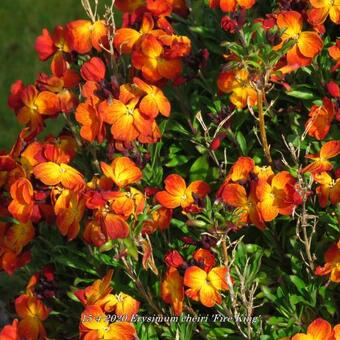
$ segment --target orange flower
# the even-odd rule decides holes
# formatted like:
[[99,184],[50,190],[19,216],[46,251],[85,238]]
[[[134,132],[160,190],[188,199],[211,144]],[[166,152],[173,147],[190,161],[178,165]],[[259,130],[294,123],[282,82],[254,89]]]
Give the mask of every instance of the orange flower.
[[102,51],[101,44],[105,44],[107,40],[108,29],[104,21],[100,20],[93,23],[88,20],[77,20],[69,23],[67,25],[68,36],[71,49],[81,54],[89,53],[93,47],[99,52]]
[[166,273],[165,277],[161,284],[161,297],[164,302],[171,305],[173,311],[176,316],[179,316],[182,312],[183,308],[184,292],[183,279],[176,268],[170,267]]
[[79,104],[76,110],[75,115],[76,120],[82,125],[80,132],[81,137],[90,142],[97,140],[100,144],[105,140],[105,134],[104,117],[110,109],[110,104],[106,101],[100,102],[98,97],[94,96],[90,96],[84,103]]
[[101,59],[97,57],[93,57],[88,61],[83,64],[80,70],[80,73],[83,79],[87,81],[92,81],[99,82],[105,79],[106,68],[104,63]]
[[308,172],[312,173],[316,173],[325,171],[329,171],[333,169],[333,166],[328,159],[335,157],[340,153],[340,141],[329,141],[322,146],[319,153],[317,154],[309,154],[305,157],[314,160],[314,162],[308,165],[304,168],[303,168],[301,172],[304,173]]
[[150,234],[156,231],[157,230],[165,230],[170,227],[170,223],[172,216],[173,211],[170,209],[164,207],[160,207],[160,208],[152,212],[151,216],[151,220],[148,220],[144,222],[142,232],[145,233]]
[[0,266],[7,274],[12,275],[15,271],[17,269],[25,265],[30,262],[31,256],[30,251],[22,252],[23,248],[33,239],[35,234],[35,230],[30,220],[27,224],[20,223],[11,225],[0,222]]
[[200,248],[193,253],[193,258],[200,267],[204,267],[202,268],[207,272],[209,272],[215,265],[215,256],[208,250],[201,248]]
[[259,180],[256,189],[256,195],[259,201],[258,208],[264,221],[271,221],[277,217],[279,213],[283,215],[291,215],[293,211],[296,206],[294,198],[295,195],[298,195],[294,188],[296,182],[292,175],[291,175],[286,171],[282,171],[275,175],[272,180],[270,185],[266,180]]
[[130,184],[138,182],[142,178],[142,174],[141,170],[137,167],[135,163],[127,157],[117,157],[112,161],[111,166],[103,162],[100,163],[103,172],[105,176],[111,179],[118,187],[122,188]]
[[116,0],[114,4],[120,11],[125,12],[129,12],[129,13],[133,12],[137,9],[145,5],[145,0]]
[[15,301],[15,306],[16,312],[20,319],[18,327],[21,338],[30,339],[40,339],[46,337],[46,332],[44,327],[42,323],[48,316],[51,310],[45,306],[42,301],[34,296],[23,294],[18,297]]
[[75,294],[81,303],[85,306],[95,305],[102,306],[103,302],[106,298],[112,291],[111,283],[112,279],[113,271],[111,268],[102,279],[98,279],[94,281],[92,285],[89,286],[84,289],[81,289],[75,292]]
[[35,166],[33,170],[34,176],[46,185],[50,186],[54,186],[60,184],[65,188],[78,191],[84,188],[85,184],[82,174],[75,169],[68,165],[63,163],[59,164],[52,162],[45,162],[39,164]]
[[219,90],[225,93],[231,93],[230,100],[239,110],[247,106],[247,103],[252,106],[256,104],[257,100],[257,94],[254,88],[251,87],[249,80],[249,72],[245,69],[237,69],[239,70],[223,71],[221,72],[217,81]]
[[249,176],[249,174],[253,171],[254,171],[255,164],[254,160],[248,157],[239,157],[237,161],[235,162],[231,168],[225,181],[228,182],[232,181],[233,182],[244,181],[248,180]]
[[132,215],[136,216],[143,212],[145,205],[145,196],[141,192],[131,187],[130,186],[129,191],[121,192],[113,192],[110,196],[110,200],[112,200],[111,207],[114,212],[119,215],[125,219],[129,218]]
[[335,108],[333,102],[329,98],[325,97],[323,100],[323,106],[312,105],[309,115],[309,120],[305,123],[305,128],[309,136],[316,138],[317,140],[321,140],[325,138],[330,130],[331,124],[335,116]]
[[0,333],[0,340],[18,340],[20,339],[20,335],[18,329],[18,320],[16,319],[14,320],[13,320],[12,324],[4,326]]
[[137,337],[136,331],[132,323],[124,322],[116,322],[110,323],[106,315],[98,305],[92,305],[87,307],[81,315],[81,323],[80,330],[81,334],[85,334],[84,339],[101,339],[120,340],[124,339],[129,340],[133,340]]
[[99,222],[95,221],[89,221],[85,226],[83,234],[83,238],[86,243],[99,247],[106,243],[108,240],[102,229],[102,228]]
[[319,318],[315,320],[308,326],[307,330],[307,334],[299,333],[293,336],[291,340],[334,340],[333,334],[332,327],[327,321],[321,318]]
[[323,267],[322,266],[318,266],[315,271],[315,275],[322,276],[330,274],[330,280],[333,282],[340,282],[340,248],[339,248],[337,243],[333,243],[327,250],[324,255],[324,261],[325,263]]
[[59,230],[62,235],[67,237],[69,241],[74,239],[78,235],[80,228],[80,222],[83,216],[85,208],[85,203],[83,199],[79,197],[79,194],[70,190],[63,189],[56,201],[54,205],[54,211],[57,217],[56,222]]
[[250,9],[255,4],[256,0],[209,0],[209,6],[213,8],[218,6],[218,4],[222,11],[227,12],[232,12],[236,10],[237,6],[239,6],[242,8],[246,9]]
[[105,122],[111,125],[111,133],[116,140],[125,141],[129,142],[135,140],[140,135],[144,133],[151,132],[152,121],[143,115],[137,107],[138,102],[142,93],[141,91],[127,84],[120,86],[120,91],[119,100],[113,99],[110,102],[103,113],[103,118]]
[[14,109],[16,113],[18,121],[22,124],[28,125],[32,131],[39,132],[43,126],[43,116],[55,116],[59,110],[59,101],[57,95],[51,92],[45,91],[39,92],[35,86],[31,85],[24,87],[22,83],[15,83],[11,89],[11,94],[8,101],[10,107]]
[[29,220],[27,223],[14,224],[7,229],[4,234],[1,240],[2,245],[6,248],[11,250],[17,254],[21,253],[24,247],[32,241],[35,235],[35,230],[32,224]]
[[264,229],[265,225],[261,214],[258,207],[258,201],[256,195],[256,184],[253,180],[250,185],[250,192],[248,196],[244,187],[238,184],[228,184],[223,187],[223,191],[221,191],[221,195],[222,201],[232,207],[236,208],[235,213],[237,215],[237,219],[236,223],[241,226],[246,223],[251,223],[260,229]]
[[24,178],[20,178],[11,185],[10,189],[10,193],[12,200],[8,207],[8,211],[12,214],[12,216],[18,220],[23,223],[27,223],[31,217],[33,210],[34,205],[33,196],[33,188],[31,183],[28,179]]
[[210,188],[208,184],[203,181],[199,180],[193,182],[187,187],[184,179],[180,176],[176,174],[172,174],[167,177],[164,182],[166,191],[161,191],[155,194],[156,200],[163,206],[167,208],[175,208],[181,206],[182,208],[186,208],[190,206],[194,203],[194,194],[201,198],[203,198],[210,192]]
[[182,72],[182,64],[180,58],[169,59],[165,57],[165,50],[162,44],[155,35],[148,33],[142,36],[134,46],[134,49],[132,53],[132,63],[135,68],[141,71],[145,79],[152,82],[157,82],[163,78],[173,80]]
[[295,11],[283,11],[278,14],[277,19],[277,26],[284,31],[281,37],[281,43],[273,47],[274,50],[279,50],[287,40],[292,39],[296,42],[292,48],[287,53],[287,60],[288,64],[292,65],[296,64],[300,66],[305,66],[309,65],[314,57],[321,51],[323,44],[322,40],[319,35],[315,32],[306,31],[302,32],[303,19],[301,14]]
[[313,26],[323,24],[329,14],[330,19],[336,24],[340,24],[340,0],[309,0],[312,7],[308,12],[308,18],[310,22]]
[[59,75],[54,75],[50,77],[45,74],[40,74],[37,80],[37,84],[41,89],[53,92],[57,97],[59,103],[59,107],[61,112],[69,113],[75,109],[77,104],[78,104],[78,100],[74,92],[73,93],[70,89],[78,86],[80,78],[77,72],[71,69],[67,68],[69,66],[66,66],[65,70],[55,70]]
[[132,80],[138,87],[141,90],[147,94],[142,98],[142,99],[139,105],[140,112],[150,118],[155,118],[160,112],[164,117],[169,117],[171,109],[170,103],[163,93],[159,88],[155,86],[149,85],[140,79],[136,77]]
[[125,220],[120,216],[113,213],[110,213],[104,212],[101,216],[104,232],[105,235],[112,240],[126,238],[129,236],[129,226]]
[[187,268],[184,275],[184,285],[190,288],[185,291],[187,296],[196,301],[200,301],[204,306],[208,307],[212,307],[216,304],[220,304],[222,301],[219,291],[223,291],[229,289],[226,281],[227,267],[215,267],[211,269],[208,273],[202,269],[196,266],[192,266]]
[[333,59],[337,62],[336,63],[332,68],[331,71],[334,72],[340,65],[340,39],[337,39],[336,42],[336,44],[330,47],[329,46],[328,52],[332,59]]
[[[132,50],[135,44],[142,36],[142,35],[147,33],[153,30],[154,26],[154,21],[151,14],[146,12],[143,16],[141,27],[139,32],[131,28],[120,28],[115,32],[114,43],[115,48],[119,51],[119,53],[127,54],[131,53]],[[116,1],[115,4],[116,6]]]
[[10,225],[0,222],[0,266],[4,271],[10,275],[14,273],[16,269],[21,267],[25,265],[30,262],[31,256],[29,251],[23,252],[22,251],[25,246],[31,242],[35,235],[35,229],[30,221],[25,224],[22,223]]
[[131,321],[131,319],[134,315],[138,313],[140,302],[136,300],[130,296],[126,294],[121,292],[121,293],[115,295],[117,302],[115,306],[115,313],[116,315],[124,317],[126,321]]
[[61,63],[63,68],[67,64],[63,57],[63,53],[68,53],[71,51],[66,35],[67,35],[65,27],[59,25],[55,27],[54,33],[52,37],[47,29],[43,29],[41,35],[37,37],[35,44],[35,49],[39,56],[40,60],[44,61],[53,56],[51,64],[51,68],[52,72],[58,68]]
[[320,207],[325,208],[328,204],[329,201],[334,205],[340,202],[340,178],[333,180],[331,176],[326,172],[320,172],[322,173],[317,173],[313,175],[315,181],[321,185],[316,188],[316,192],[318,196]]
[[25,150],[21,154],[21,163],[25,167],[26,172],[31,173],[33,167],[42,162],[51,161],[59,164],[62,163],[69,163],[74,157],[76,153],[77,147],[74,138],[68,135],[60,135],[57,139],[53,137],[49,137],[43,142],[34,142],[28,145]]

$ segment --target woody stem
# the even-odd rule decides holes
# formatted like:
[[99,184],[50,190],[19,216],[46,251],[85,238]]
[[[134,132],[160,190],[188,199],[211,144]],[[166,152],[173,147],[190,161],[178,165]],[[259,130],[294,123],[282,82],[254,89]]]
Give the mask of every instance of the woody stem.
[[131,266],[125,258],[122,258],[122,260],[124,264],[128,274],[133,281],[134,281],[136,286],[139,291],[143,296],[153,310],[159,315],[163,314],[162,313],[162,312],[153,302],[152,298],[146,291],[142,283],[138,277],[134,272],[132,267]]
[[272,159],[270,154],[270,150],[267,139],[265,121],[263,105],[264,93],[265,92],[261,89],[256,89],[257,91],[257,98],[258,116],[259,120],[260,136],[263,150],[268,164],[271,165],[272,163]]

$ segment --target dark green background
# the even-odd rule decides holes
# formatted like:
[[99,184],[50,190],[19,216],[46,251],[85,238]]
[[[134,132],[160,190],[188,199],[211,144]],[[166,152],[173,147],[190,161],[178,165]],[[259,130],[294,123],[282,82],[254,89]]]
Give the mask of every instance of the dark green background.
[[7,100],[11,84],[18,79],[22,79],[25,84],[33,83],[38,73],[49,70],[48,62],[44,63],[40,62],[34,49],[34,45],[36,37],[41,34],[41,30],[46,27],[52,31],[57,24],[63,24],[73,20],[86,17],[84,10],[82,9],[80,0],[0,0],[0,98],[0,149],[9,149],[16,139],[20,126],[17,122],[14,112],[9,109],[7,105]]

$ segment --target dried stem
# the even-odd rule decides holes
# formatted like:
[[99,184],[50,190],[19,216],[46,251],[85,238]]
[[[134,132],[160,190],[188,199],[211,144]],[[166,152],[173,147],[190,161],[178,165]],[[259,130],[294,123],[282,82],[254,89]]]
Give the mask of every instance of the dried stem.
[[134,270],[130,263],[123,256],[122,260],[125,266],[128,275],[132,280],[141,294],[145,299],[149,305],[158,315],[162,315],[163,314],[159,307],[154,304],[152,297],[150,293],[146,291],[142,283],[139,278],[134,271]]
[[[307,182],[301,173],[302,166],[299,164],[300,148],[295,148],[292,143],[287,143],[284,137],[282,137],[287,148],[289,150],[295,166],[298,169],[297,174],[298,186],[298,190],[302,200],[301,209],[301,213],[297,214],[296,230],[296,234],[298,239],[304,246],[307,259],[305,259],[304,254],[300,253],[302,258],[309,269],[312,273],[315,268],[314,262],[316,258],[314,254],[312,254],[311,247],[313,236],[316,230],[317,220],[317,216],[308,214],[307,205],[309,197],[309,193],[313,182],[311,181]],[[288,162],[283,158],[283,162],[288,166]],[[311,229],[310,233],[307,232],[310,227]],[[312,220],[312,223],[309,222]]]
[[260,132],[261,142],[264,153],[268,164],[271,165],[272,163],[272,159],[270,153],[270,148],[268,144],[266,132],[265,120],[263,106],[263,102],[265,95],[264,90],[262,89],[258,89],[257,87],[257,99],[258,115]]
[[226,279],[228,285],[232,306],[232,314],[234,317],[235,322],[238,329],[244,337],[247,337],[247,335],[244,331],[239,319],[238,306],[237,298],[235,294],[234,288],[232,280],[230,273],[230,268],[229,263],[227,246],[226,241],[226,235],[223,235],[221,242],[223,258],[225,267],[227,268]]

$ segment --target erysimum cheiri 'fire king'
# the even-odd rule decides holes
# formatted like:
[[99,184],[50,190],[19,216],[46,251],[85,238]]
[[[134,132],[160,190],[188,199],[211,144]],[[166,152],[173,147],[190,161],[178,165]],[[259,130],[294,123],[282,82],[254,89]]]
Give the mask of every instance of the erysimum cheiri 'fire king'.
[[149,12],[156,16],[167,16],[174,12],[179,15],[184,16],[188,15],[188,9],[184,0],[117,0],[114,4],[120,11],[125,12],[133,12],[137,10],[145,9]]
[[31,242],[35,235],[35,230],[32,223],[30,221],[25,224],[21,223],[17,224],[12,224],[0,222],[0,268],[10,275],[14,273],[16,269],[23,266],[28,263],[31,259],[31,254],[30,250],[24,250],[24,247]]
[[255,89],[251,86],[249,78],[249,72],[245,69],[241,69],[237,70],[223,71],[220,74],[217,82],[219,90],[225,93],[231,93],[230,99],[231,103],[235,105],[239,109],[244,108],[248,103],[252,106],[256,104],[257,100],[257,93]]
[[318,266],[315,271],[315,274],[319,276],[323,276],[331,274],[330,275],[330,280],[334,282],[340,282],[340,246],[339,248],[340,242],[337,243],[333,244],[327,249],[327,250],[324,255],[324,262],[325,262],[324,266]]
[[196,266],[192,266],[187,268],[184,275],[184,286],[190,287],[184,292],[187,296],[195,301],[200,301],[204,306],[208,307],[212,307],[216,304],[220,304],[222,302],[222,298],[219,291],[224,291],[228,289],[228,285],[226,281],[227,267],[215,267],[208,271],[208,272]]
[[78,53],[83,54],[90,52],[92,48],[96,49],[98,52],[102,51],[102,46],[107,44],[108,28],[103,20],[99,20],[94,23],[88,20],[77,20],[71,22],[67,24],[67,37],[70,48]]
[[[255,166],[254,161],[247,157],[240,157],[232,167],[225,181],[220,188],[216,196],[229,207],[236,208],[235,212],[237,217],[235,224],[241,226],[247,223],[253,224],[262,230],[265,226],[265,222],[273,221],[279,214],[286,215],[290,215],[296,206],[301,203],[301,198],[297,190],[296,181],[288,172],[284,171],[280,172],[275,175],[270,168],[262,168]],[[238,183],[249,183],[249,190],[248,194],[244,185]]]
[[312,25],[319,25],[324,23],[328,16],[330,17],[331,21],[336,24],[340,24],[340,0],[309,0],[312,8],[308,12],[308,19]]
[[329,98],[325,97],[323,100],[323,105],[321,106],[313,105],[310,110],[309,114],[309,118],[305,125],[306,130],[308,135],[320,140],[324,139],[327,135],[331,127],[331,124],[335,117],[335,106],[333,102]]
[[[112,292],[111,281],[113,272],[111,269],[103,279],[96,280],[92,285],[82,290],[78,290],[75,294],[81,302],[85,308],[81,316],[80,331],[81,339],[130,339],[132,340],[136,338],[136,331],[132,323],[129,322],[132,316],[138,312],[139,306],[139,302],[127,294],[121,293],[114,295],[110,293]],[[105,313],[115,313],[115,322],[110,323],[110,316]]]
[[255,5],[256,0],[209,0],[209,6],[212,8],[220,7],[221,10],[225,12],[232,12],[236,10],[237,6],[238,6],[242,9],[249,9]]
[[278,13],[277,17],[277,24],[278,28],[283,30],[283,33],[281,37],[281,43],[275,46],[274,45],[274,50],[278,50],[282,48],[283,44],[290,39],[294,39],[295,43],[291,49],[287,53],[287,61],[289,65],[298,65],[299,67],[309,65],[314,57],[321,51],[323,44],[322,40],[316,32],[308,31],[302,31],[303,21],[302,15],[295,11],[286,11]]
[[210,192],[210,188],[208,184],[204,182],[199,180],[193,182],[187,187],[184,180],[181,176],[174,174],[168,176],[165,180],[165,191],[161,191],[157,193],[155,197],[160,204],[165,207],[173,209],[181,206],[184,209],[189,207],[195,203],[195,196],[203,198]]
[[334,205],[340,202],[340,178],[333,179],[328,172],[322,171],[324,172],[313,174],[314,181],[320,185],[316,189],[316,193],[318,197],[320,206],[325,209],[329,202]]
[[321,318],[317,318],[309,325],[307,329],[307,333],[299,333],[294,335],[291,339],[292,340],[338,340],[340,333],[339,325],[336,325],[332,330],[332,328],[331,324],[327,321]]
[[319,153],[315,154],[310,154],[306,155],[306,158],[314,160],[314,162],[310,164],[303,168],[301,172],[304,173],[309,172],[313,174],[318,173],[325,171],[329,171],[333,169],[333,166],[329,159],[333,158],[340,154],[340,141],[330,141],[324,144],[323,144],[321,148]]
[[51,69],[54,74],[56,69],[60,68],[60,63],[64,66],[66,62],[63,57],[63,53],[70,53],[71,49],[67,37],[67,31],[65,26],[59,25],[55,28],[53,35],[52,36],[46,28],[42,30],[42,34],[37,37],[35,44],[35,49],[38,54],[40,60],[45,61],[53,56],[51,64]]
[[48,116],[55,116],[59,111],[59,101],[57,95],[49,91],[43,91],[39,92],[35,86],[31,85],[25,87],[21,81],[18,81],[11,86],[11,94],[8,100],[9,106],[16,112],[18,121],[22,124],[28,125],[33,133],[36,134],[42,130],[44,118]]
[[40,298],[38,298],[35,292],[35,287],[38,282],[37,280],[37,276],[33,275],[27,285],[26,289],[26,293],[19,296],[15,301],[15,306],[16,312],[20,319],[18,326],[18,335],[17,333],[19,339],[46,339],[46,331],[42,322],[48,318],[51,309],[46,306]]
[[[116,49],[122,53],[131,53],[131,58],[133,66],[142,72],[144,78],[149,81],[156,82],[163,78],[172,80],[179,76],[182,70],[181,58],[187,56],[191,50],[191,42],[187,37],[170,34],[161,26],[156,29],[154,21],[151,16],[144,15],[141,31],[139,32],[130,28],[122,28],[117,31],[114,42]],[[167,28],[170,26],[167,22]],[[158,20],[158,25],[161,23]]]

